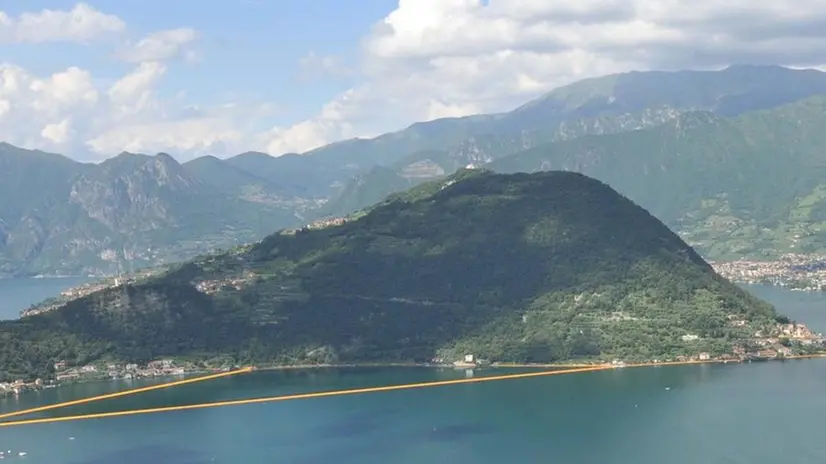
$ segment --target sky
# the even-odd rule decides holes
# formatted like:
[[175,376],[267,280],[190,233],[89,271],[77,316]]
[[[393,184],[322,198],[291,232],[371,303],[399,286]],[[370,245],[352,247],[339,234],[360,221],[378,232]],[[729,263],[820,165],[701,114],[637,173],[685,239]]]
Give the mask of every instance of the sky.
[[253,149],[275,155],[305,151],[342,139],[374,136],[406,127],[413,122],[480,113],[507,111],[554,88],[587,77],[634,70],[719,69],[731,64],[775,64],[826,69],[826,3],[822,0],[771,1],[735,0],[213,0],[198,2],[179,0],[90,0],[83,2],[56,0],[6,0],[0,3],[0,140],[22,147],[60,153],[82,161],[100,161],[124,151],[143,153],[167,152],[181,161],[208,154],[222,158]]

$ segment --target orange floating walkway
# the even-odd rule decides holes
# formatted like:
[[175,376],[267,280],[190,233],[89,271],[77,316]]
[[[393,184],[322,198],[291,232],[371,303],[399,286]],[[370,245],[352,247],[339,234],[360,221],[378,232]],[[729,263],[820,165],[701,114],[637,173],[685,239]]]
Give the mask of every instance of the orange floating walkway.
[[[105,418],[154,413],[178,411],[229,406],[294,400],[348,395],[403,390],[472,383],[478,383],[514,379],[567,374],[578,372],[600,371],[614,368],[611,366],[596,366],[598,367],[535,372],[428,382],[364,388],[318,392],[269,397],[223,401],[218,402],[164,407],[58,417],[0,422],[0,427],[4,427]],[[135,394],[145,390],[131,390],[125,392],[52,405],[9,413],[15,416],[48,410],[120,396]],[[156,389],[172,386],[168,383],[151,388]],[[244,370],[225,374],[229,375],[249,371]],[[208,380],[203,377],[191,381]]]
[[[24,415],[83,404],[131,395],[156,390],[168,388],[225,377],[252,371],[251,367],[237,370],[224,372],[171,382],[133,389],[76,400],[48,405],[29,409],[0,414],[0,420],[12,417]],[[3,426],[8,423],[0,422]]]
[[[219,407],[277,402],[295,400],[414,389],[463,384],[477,383],[599,371],[623,368],[723,363],[725,361],[684,361],[678,362],[645,363],[622,365],[599,365],[592,367],[586,367],[469,378],[352,389],[317,392],[206,403],[131,410],[68,416],[0,422],[0,428],[5,427],[127,416],[154,413],[180,411]],[[8,413],[0,415],[2,419],[114,398],[150,391],[250,372],[255,369],[250,367],[242,369],[130,390]],[[823,358],[823,354],[790,357],[786,359]]]

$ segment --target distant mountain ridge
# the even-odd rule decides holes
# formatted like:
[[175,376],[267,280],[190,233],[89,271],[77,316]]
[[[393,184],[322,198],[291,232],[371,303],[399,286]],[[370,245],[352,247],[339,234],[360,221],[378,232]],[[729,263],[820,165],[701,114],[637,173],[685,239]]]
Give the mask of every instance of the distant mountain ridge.
[[[507,113],[501,114],[437,120],[412,126],[396,134],[397,138],[426,132],[433,138],[441,141],[442,148],[412,151],[405,155],[396,154],[380,165],[386,168],[380,177],[368,182],[369,172],[359,175],[321,210],[319,214],[336,216],[350,213],[353,207],[363,207],[380,200],[383,195],[428,179],[412,179],[404,174],[411,164],[424,162],[441,167],[443,175],[433,168],[431,180],[470,164],[479,165],[550,142],[573,139],[585,135],[605,135],[653,127],[674,119],[686,112],[707,111],[717,115],[733,117],[747,112],[776,107],[816,95],[826,94],[826,73],[815,70],[797,70],[776,66],[738,65],[720,71],[632,72],[582,80],[554,90]],[[448,140],[447,134],[461,134]]]
[[[684,124],[701,114],[731,118],[777,108],[826,93],[826,73],[773,66],[733,66],[721,71],[633,72],[583,80],[552,91],[509,112],[421,122],[375,138],[342,141],[304,153],[275,157],[251,151],[224,160],[207,156],[181,164],[165,154],[154,156],[122,154],[99,165],[79,163],[58,155],[0,144],[0,276],[43,274],[113,274],[125,266],[151,265],[187,258],[214,248],[258,239],[273,230],[305,224],[321,217],[342,216],[382,200],[385,196],[452,173],[463,167],[492,164],[503,169],[567,169],[584,171],[621,187],[639,173],[663,168],[640,157],[636,170],[617,169],[629,178],[600,177],[591,166],[599,156],[626,156],[603,148],[603,155],[587,152],[596,137],[650,130],[650,134],[665,134],[667,123]],[[711,256],[728,256],[775,247],[766,243],[750,251],[740,245],[711,246],[726,231],[717,226],[695,227],[697,204],[679,204],[680,209],[664,213],[663,218]],[[788,144],[800,143],[798,137],[815,137],[817,133],[798,133],[781,119],[748,137],[764,137],[764,143],[795,154],[791,146],[770,145],[774,136]],[[544,157],[538,166],[532,161],[496,164],[507,157],[543,147],[580,147],[566,158],[558,154]],[[725,184],[729,176],[758,185],[765,179],[746,177],[756,172],[727,167],[724,172],[709,168],[703,175]],[[701,179],[696,163],[687,177],[668,187],[695,191],[710,182]],[[723,146],[698,130],[691,134],[708,145],[697,159],[712,159]],[[661,212],[657,193],[638,194],[619,189],[653,211]],[[810,175],[787,165],[782,167],[786,182]],[[657,138],[634,150],[658,158]],[[745,200],[764,198],[753,185],[741,206],[765,210]],[[814,191],[809,179],[791,190],[803,196]],[[691,193],[691,201],[704,201],[704,208],[720,198]],[[729,198],[717,208],[738,204],[742,199]],[[763,227],[739,216],[748,227]],[[712,220],[728,217],[722,209]],[[538,159],[534,154],[522,159]]]
[[184,259],[211,249],[255,240],[271,231],[301,223],[296,215],[312,204],[304,199],[293,197],[276,185],[238,169],[234,178],[224,160],[210,167],[204,162],[180,164],[166,153],[152,156],[123,153],[96,165],[75,162],[59,155],[30,151],[4,145],[0,150],[2,197],[21,201],[2,201],[0,207],[0,275],[63,274],[113,274],[134,268]]
[[489,167],[500,172],[529,172],[554,169],[575,170],[607,182],[659,217],[705,255],[721,259],[762,256],[774,257],[786,253],[826,254],[826,152],[826,95],[818,95],[775,108],[746,113],[732,119],[706,112],[687,113],[663,125],[643,130],[604,136],[584,137],[568,141],[543,145],[493,162]]

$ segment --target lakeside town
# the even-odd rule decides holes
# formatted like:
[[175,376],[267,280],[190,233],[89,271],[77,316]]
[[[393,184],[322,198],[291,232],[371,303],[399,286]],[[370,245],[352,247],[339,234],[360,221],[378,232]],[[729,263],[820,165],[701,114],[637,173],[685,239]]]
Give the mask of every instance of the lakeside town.
[[57,297],[48,299],[21,311],[19,317],[26,317],[48,312],[52,311],[64,305],[68,302],[108,288],[134,284],[142,282],[165,271],[167,267],[163,267],[143,269],[127,275],[114,276],[91,282],[67,289],[61,292]]
[[[191,375],[201,373],[227,371],[236,366],[230,359],[219,359],[212,362],[193,362],[174,359],[160,359],[141,365],[134,363],[96,363],[73,367],[63,360],[54,364],[55,380],[37,379],[31,382],[17,381],[9,383],[0,383],[0,396],[10,394],[18,395],[22,392],[53,388],[65,383],[98,380],[128,380]],[[744,362],[788,359],[801,356],[821,354],[826,350],[826,337],[810,329],[803,323],[777,323],[771,327],[754,332],[752,337],[735,344],[731,352],[717,355],[701,351],[691,355],[677,356],[672,359],[651,359],[650,364],[669,363],[715,362]],[[435,367],[450,367],[465,369],[490,367],[494,368],[521,367],[579,367],[609,365],[615,367],[624,367],[627,361],[621,359],[584,361],[577,364],[563,363],[548,365],[519,364],[492,362],[466,353],[461,359],[455,360],[436,358],[420,366]],[[259,366],[263,369],[284,368],[339,367],[358,366],[353,364],[337,365],[330,364],[318,365],[302,365],[294,366]],[[743,327],[747,325],[746,321],[731,315],[727,323],[733,327]],[[680,337],[684,343],[701,342],[701,336],[694,334],[685,334]]]
[[166,359],[160,359],[141,365],[134,363],[97,363],[78,366],[71,366],[65,361],[60,361],[54,364],[55,380],[36,379],[30,382],[19,380],[12,382],[0,383],[0,396],[7,394],[17,395],[23,392],[52,388],[67,383],[96,380],[132,380],[148,378],[182,376],[192,374],[223,371],[229,370],[230,365],[225,363],[222,367],[207,367],[203,364],[197,364],[178,360]]
[[[168,266],[161,266],[141,270],[128,274],[105,278],[62,291],[58,297],[46,300],[21,311],[19,317],[26,317],[48,312],[59,308],[68,302],[105,289],[126,285],[137,284],[161,273],[168,269]],[[246,271],[243,275],[221,280],[207,280],[194,283],[198,290],[207,294],[213,294],[228,287],[238,290],[256,278],[256,274]],[[281,233],[288,234],[294,234],[302,230],[315,230],[342,225],[352,218],[349,217],[335,217],[321,219],[306,225],[299,229],[286,229]],[[236,254],[248,249],[250,245],[242,245],[235,249]]]
[[709,262],[717,273],[730,280],[737,283],[774,285],[794,290],[807,291],[826,291],[826,256],[801,254],[786,254],[776,260],[764,261],[744,259],[724,262]]
[[[168,359],[151,361],[147,365],[110,363],[69,366],[64,360],[55,364],[55,380],[38,379],[32,382],[0,383],[0,394],[18,394],[24,391],[52,388],[62,383],[93,380],[128,380],[157,377],[179,376],[230,369],[224,361],[220,367]],[[738,362],[780,359],[826,351],[826,339],[822,334],[813,332],[804,325],[792,322],[786,324],[778,323],[767,332],[758,331],[748,340],[734,346],[732,352],[715,356],[710,353],[701,351],[689,356],[678,356],[673,359],[653,360],[652,363],[669,362]],[[774,261],[741,260],[722,262],[708,261],[717,273],[734,282],[775,285],[802,291],[826,291],[826,256],[787,254]],[[50,299],[21,312],[21,318],[54,310],[70,301],[107,288],[139,283],[166,270],[162,267],[147,269],[82,285],[62,291],[58,298]],[[257,278],[255,273],[247,271],[240,275],[219,280],[204,280],[193,283],[199,291],[210,295],[228,288],[239,290]],[[456,361],[433,358],[427,366],[464,368],[483,367],[529,367],[533,366],[489,362],[469,354]],[[341,225],[347,218],[331,218],[309,224],[303,229],[315,229]],[[745,321],[730,315],[728,324],[735,327],[747,325]],[[685,334],[681,336],[683,342],[700,341],[700,336],[693,334]],[[625,365],[625,361],[616,359],[609,364],[620,367]],[[606,363],[594,361],[586,364],[594,366]],[[296,233],[295,229],[285,233]]]

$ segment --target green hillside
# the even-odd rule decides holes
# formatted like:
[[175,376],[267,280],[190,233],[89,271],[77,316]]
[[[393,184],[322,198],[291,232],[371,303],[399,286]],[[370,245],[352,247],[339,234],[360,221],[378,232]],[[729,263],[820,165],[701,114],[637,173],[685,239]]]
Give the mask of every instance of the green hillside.
[[[53,312],[0,323],[0,361],[5,377],[48,375],[52,361],[61,359],[77,365],[104,359],[141,362],[163,356],[212,357],[225,354],[241,362],[307,363],[311,362],[422,361],[437,356],[453,360],[467,353],[495,361],[548,362],[575,359],[655,359],[702,352],[725,353],[763,327],[774,324],[775,310],[717,275],[692,249],[651,215],[604,184],[579,174],[563,172],[507,175],[469,169],[441,182],[426,184],[385,201],[359,218],[339,226],[271,235],[255,245],[187,262],[144,284],[94,293]],[[744,327],[730,326],[728,316],[748,321]],[[700,340],[684,341],[685,334],[696,334]]]
[[776,108],[748,113],[736,118],[725,118],[708,113],[689,113],[655,128],[611,135],[583,137],[568,141],[543,145],[491,163],[490,168],[502,172],[529,172],[548,169],[561,169],[577,171],[604,181],[648,210],[678,232],[704,255],[716,259],[778,255],[787,252],[826,253],[826,183],[826,159],[822,150],[826,143],[826,96],[816,96]]

